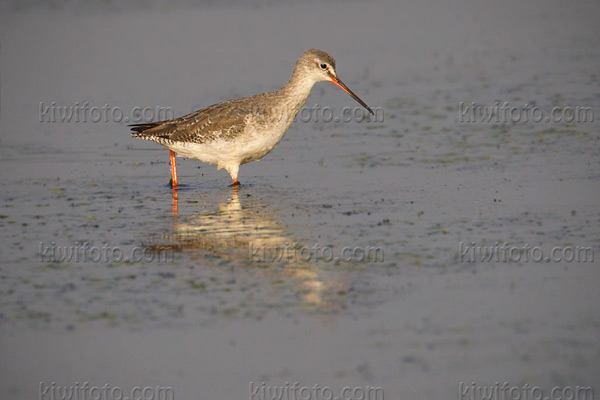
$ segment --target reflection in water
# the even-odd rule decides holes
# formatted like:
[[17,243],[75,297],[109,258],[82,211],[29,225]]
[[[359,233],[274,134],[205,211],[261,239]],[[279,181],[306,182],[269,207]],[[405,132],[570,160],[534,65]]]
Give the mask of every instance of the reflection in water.
[[178,193],[176,188],[172,188],[172,212],[174,216],[177,216],[178,214]]
[[[238,186],[224,192],[195,194],[184,199],[185,191],[172,190],[172,201],[173,223],[172,230],[162,235],[151,248],[163,250],[167,249],[183,253],[200,265],[242,267],[246,272],[251,271],[254,278],[259,277],[262,288],[272,290],[285,288],[287,298],[292,293],[301,305],[331,311],[344,307],[346,290],[348,285],[342,270],[332,265],[321,267],[303,260],[298,254],[300,247],[291,236],[286,234],[280,221],[270,211],[269,205],[249,194],[243,195],[241,200]],[[191,213],[180,214],[180,201],[182,206]]]

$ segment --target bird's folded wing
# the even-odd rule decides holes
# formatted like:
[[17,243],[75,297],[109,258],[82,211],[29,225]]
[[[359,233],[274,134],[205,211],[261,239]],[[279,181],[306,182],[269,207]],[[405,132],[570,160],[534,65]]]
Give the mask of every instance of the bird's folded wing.
[[137,138],[153,140],[160,140],[176,142],[204,143],[216,140],[233,140],[244,131],[250,110],[245,109],[242,102],[230,101],[223,103],[217,104],[189,114],[179,118],[151,123],[146,123],[131,125],[132,135]]

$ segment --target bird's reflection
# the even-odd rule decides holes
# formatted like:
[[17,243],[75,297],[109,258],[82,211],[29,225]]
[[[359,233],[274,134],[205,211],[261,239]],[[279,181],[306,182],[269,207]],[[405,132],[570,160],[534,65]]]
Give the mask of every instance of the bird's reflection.
[[172,188],[172,210],[173,216],[177,216],[178,214],[178,193],[176,188]]
[[279,282],[290,289],[296,296],[302,305],[331,311],[344,307],[347,282],[343,275],[329,268],[325,268],[302,256],[302,246],[295,241],[292,236],[286,233],[281,222],[268,204],[242,189],[241,195],[239,187],[233,187],[224,192],[197,194],[193,194],[183,191],[172,190],[172,207],[173,219],[172,230],[160,236],[152,247],[158,249],[184,253],[198,264],[212,266],[223,265],[253,270],[253,275],[264,278],[264,287],[273,287],[272,282]]

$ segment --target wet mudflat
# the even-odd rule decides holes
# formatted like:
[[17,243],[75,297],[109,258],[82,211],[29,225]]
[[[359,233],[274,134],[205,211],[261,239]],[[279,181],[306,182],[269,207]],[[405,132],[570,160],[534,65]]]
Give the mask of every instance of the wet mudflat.
[[[593,386],[600,370],[598,361],[600,224],[599,124],[592,121],[565,120],[535,123],[488,120],[463,108],[474,105],[537,107],[548,115],[554,107],[591,107],[598,119],[600,97],[598,70],[600,35],[591,15],[599,9],[593,3],[581,9],[527,6],[516,16],[508,6],[471,4],[460,7],[375,3],[258,6],[149,6],[138,13],[97,6],[76,9],[7,9],[2,18],[0,148],[2,250],[0,254],[0,377],[3,398],[23,399],[37,396],[41,381],[66,386],[85,381],[98,386],[171,386],[177,398],[246,398],[250,382],[282,387],[286,382],[342,388],[371,385],[383,388],[386,398],[445,398],[458,394],[461,382],[488,385],[507,381],[513,386]],[[355,107],[354,101],[331,84],[316,85],[307,105],[312,114],[301,114],[280,145],[260,162],[241,166],[239,190],[230,189],[228,173],[193,160],[179,161],[180,189],[169,189],[168,150],[130,138],[124,121],[53,122],[51,107],[90,103],[90,107],[119,107],[126,117],[133,107],[171,107],[177,116],[228,98],[276,89],[287,81],[297,57],[309,47],[320,47],[334,55],[341,78],[372,107],[382,111],[382,119],[339,121],[343,106]],[[336,35],[305,30],[306,20],[329,27]],[[495,253],[490,260],[480,256],[483,246]],[[582,247],[587,260],[569,257]],[[252,21],[242,34],[233,27]]]

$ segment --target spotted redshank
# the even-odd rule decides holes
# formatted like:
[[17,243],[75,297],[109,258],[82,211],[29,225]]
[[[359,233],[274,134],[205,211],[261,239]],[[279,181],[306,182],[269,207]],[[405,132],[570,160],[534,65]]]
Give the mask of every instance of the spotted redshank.
[[326,52],[315,49],[309,49],[297,61],[291,78],[285,86],[276,91],[233,100],[225,101],[191,113],[182,117],[168,120],[130,125],[133,137],[157,142],[170,150],[171,185],[177,188],[176,155],[197,159],[204,162],[217,165],[218,169],[225,168],[229,173],[233,181],[232,186],[239,185],[238,172],[241,164],[260,160],[279,143],[307,99],[314,84],[321,81],[330,81],[346,92],[372,114],[371,108],[347,87],[337,75],[334,58]]

